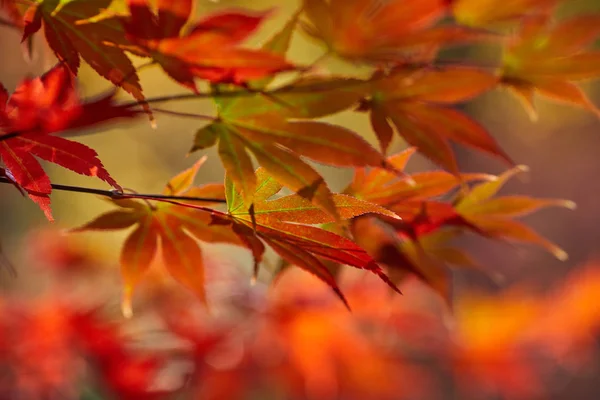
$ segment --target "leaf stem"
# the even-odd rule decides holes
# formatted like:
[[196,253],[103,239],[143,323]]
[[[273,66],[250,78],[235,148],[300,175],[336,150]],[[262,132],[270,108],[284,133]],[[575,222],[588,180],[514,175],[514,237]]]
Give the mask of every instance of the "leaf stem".
[[[120,199],[138,199],[155,200],[188,201],[199,201],[217,203],[225,203],[226,199],[218,198],[192,197],[184,196],[177,196],[157,194],[149,194],[125,193],[113,190],[106,190],[59,184],[51,184],[52,190],[71,192],[90,194],[93,194],[117,200]],[[0,183],[15,184],[9,178],[0,176]]]
[[152,108],[153,111],[158,113],[186,118],[200,119],[202,120],[213,121],[217,118],[216,117],[202,114],[200,114],[180,112],[154,107],[156,108]]

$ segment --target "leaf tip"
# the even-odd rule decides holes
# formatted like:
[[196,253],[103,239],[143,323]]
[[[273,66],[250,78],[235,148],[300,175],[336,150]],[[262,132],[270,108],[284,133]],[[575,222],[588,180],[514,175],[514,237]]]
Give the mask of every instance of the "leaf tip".
[[121,303],[121,312],[124,318],[129,319],[133,318],[132,299],[133,288],[130,286],[126,286],[124,289],[122,302]]
[[568,260],[569,256],[567,252],[559,248],[557,248],[552,250],[552,252],[557,259],[564,262]]

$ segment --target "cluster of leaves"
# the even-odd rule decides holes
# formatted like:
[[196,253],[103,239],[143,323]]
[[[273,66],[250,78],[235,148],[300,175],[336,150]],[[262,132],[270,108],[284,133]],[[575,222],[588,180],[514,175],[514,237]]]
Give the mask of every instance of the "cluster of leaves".
[[[95,285],[101,275],[110,275],[110,268],[98,267],[88,242],[75,242],[73,236],[58,236],[55,231],[32,236],[27,246],[33,260],[40,260],[54,282],[43,297],[34,303],[3,298],[0,309],[0,363],[4,372],[0,388],[12,397],[39,398],[51,393],[62,399],[89,398],[152,399],[163,400],[182,398],[243,400],[252,398],[445,399],[448,386],[460,398],[479,399],[496,398],[525,399],[549,397],[557,388],[548,384],[550,378],[565,377],[582,368],[588,369],[598,353],[594,338],[600,331],[600,272],[597,265],[584,266],[544,296],[528,285],[513,287],[495,295],[467,292],[457,296],[453,325],[444,324],[447,310],[432,306],[430,292],[416,279],[405,281],[401,287],[411,301],[398,296],[391,298],[376,278],[343,276],[341,284],[349,302],[356,307],[349,314],[325,284],[299,270],[286,270],[275,287],[266,290],[262,283],[250,288],[233,268],[221,266],[221,277],[212,276],[209,283],[222,286],[227,296],[213,303],[219,312],[208,315],[160,275],[153,275],[157,289],[145,302],[148,306],[141,319],[159,321],[158,328],[135,325],[135,338],[123,333],[132,330],[131,321],[111,317],[110,308],[97,307],[110,293],[90,302],[89,289],[77,292],[73,283],[92,278],[85,286]],[[66,277],[78,277],[65,287]]]
[[[496,88],[506,88],[523,100],[530,114],[535,112],[533,98],[536,93],[599,112],[575,82],[600,77],[600,52],[587,49],[600,35],[600,16],[585,15],[558,22],[553,17],[558,1],[534,1],[464,0],[306,0],[280,31],[257,50],[241,46],[271,13],[225,12],[194,20],[192,0],[157,0],[155,10],[147,0],[126,0],[126,12],[114,11],[109,0],[38,0],[23,10],[19,1],[5,0],[1,3],[27,41],[40,30],[60,63],[41,77],[24,81],[11,96],[2,90],[0,157],[5,167],[0,178],[13,184],[41,206],[49,219],[52,183],[35,157],[108,182],[116,191],[111,196],[117,209],[101,216],[76,230],[113,230],[134,227],[122,248],[121,263],[125,285],[124,312],[131,315],[131,291],[142,279],[159,250],[170,274],[205,301],[205,281],[201,242],[233,244],[251,250],[257,275],[267,245],[288,264],[303,268],[327,283],[344,303],[349,304],[336,282],[337,264],[373,272],[397,292],[396,282],[408,272],[418,275],[448,300],[450,291],[447,265],[475,266],[475,262],[448,241],[467,230],[490,238],[524,241],[543,246],[560,258],[567,256],[562,250],[513,218],[547,206],[574,207],[570,201],[513,196],[494,197],[506,180],[520,170],[482,125],[458,109],[461,104]],[[161,196],[126,195],[103,166],[94,150],[60,136],[67,131],[145,114],[154,119],[153,104],[166,99],[144,97],[138,73],[127,54],[150,59],[169,77],[192,92],[170,100],[210,96],[217,108],[216,115],[196,132],[192,152],[216,146],[227,175],[223,184],[192,186],[201,161],[172,179]],[[370,78],[314,74],[309,66],[294,64],[285,58],[296,30],[320,44],[328,55],[372,68]],[[94,100],[81,100],[74,83],[82,59],[117,88],[122,88],[137,100],[132,103],[116,103],[113,91]],[[451,143],[457,143],[504,160],[512,169],[499,176],[460,173]],[[439,52],[447,46],[480,42],[496,45],[502,54],[500,65],[484,67],[445,61]],[[362,134],[320,119],[343,111],[367,112],[380,149],[371,146]],[[304,158],[325,164],[356,169],[355,179],[341,195],[332,192],[322,176]],[[402,169],[416,150],[445,170],[406,175]],[[386,156],[396,131],[412,148],[390,157]],[[275,74],[286,72],[288,81],[273,85]],[[209,92],[198,92],[196,80],[209,83]],[[295,194],[277,196],[284,187]],[[221,212],[214,203],[227,203]]]
[[[49,396],[66,399],[80,398],[81,382],[88,382],[92,377],[98,381],[96,391],[106,396],[117,396],[121,399],[150,399],[149,390],[156,378],[164,360],[160,354],[146,354],[133,350],[119,323],[109,321],[101,314],[101,310],[82,310],[58,299],[44,298],[40,304],[24,304],[16,302],[3,302],[0,308],[0,363],[4,372],[0,382],[0,388],[7,397],[42,398]],[[161,398],[165,393],[156,392],[152,395]]]

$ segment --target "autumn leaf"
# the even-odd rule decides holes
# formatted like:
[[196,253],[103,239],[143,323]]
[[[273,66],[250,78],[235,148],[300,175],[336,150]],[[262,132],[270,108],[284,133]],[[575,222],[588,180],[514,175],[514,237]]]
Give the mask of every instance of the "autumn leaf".
[[97,73],[117,86],[121,87],[139,101],[143,102],[144,98],[136,70],[124,51],[108,43],[121,43],[124,38],[124,32],[118,18],[110,16],[100,17],[101,11],[109,7],[113,0],[73,0],[68,2],[57,0],[42,0],[31,5],[24,17],[25,22],[23,40],[27,39],[42,28],[48,44],[60,62],[67,66],[75,76],[79,70],[81,58],[87,62]]
[[433,26],[447,14],[448,8],[445,0],[395,0],[391,1],[367,0],[358,0],[350,2],[341,0],[303,0],[306,19],[301,26],[309,36],[324,43],[329,51],[343,58],[353,61],[379,64],[386,63],[396,63],[407,60],[429,60],[434,56],[439,46],[454,43],[474,40],[482,37],[481,33],[462,27],[450,25]]
[[188,28],[183,28],[189,21],[193,6],[193,0],[158,0],[157,5],[158,13],[154,15],[147,0],[128,0],[130,16],[122,20],[124,28],[129,43],[120,47],[139,56],[153,58],[171,78],[189,89],[197,91],[194,78],[206,79],[212,82],[242,84],[251,79],[256,79],[294,68],[282,56],[268,51],[243,49],[238,47],[241,42],[254,32],[267,14],[253,15],[233,12],[213,15],[193,24]]
[[30,198],[40,206],[48,219],[52,220],[50,205],[51,182],[36,157],[59,165],[82,175],[95,176],[120,190],[120,187],[104,168],[95,151],[82,144],[57,136],[60,132],[71,129],[80,129],[120,117],[129,118],[135,116],[138,112],[112,104],[112,95],[89,102],[81,102],[69,72],[61,66],[57,66],[41,77],[23,81],[10,97],[5,88],[0,86],[0,125],[4,133],[0,137],[0,157],[7,169],[7,174],[17,185],[25,190]]
[[577,206],[572,201],[559,199],[541,199],[524,196],[511,195],[498,197],[493,197],[507,181],[516,174],[525,170],[524,166],[518,166],[501,175],[494,181],[482,183],[476,186],[465,196],[458,201],[454,207],[456,211],[471,227],[474,231],[488,237],[504,240],[512,240],[539,245],[547,250],[561,260],[565,260],[568,256],[566,252],[524,224],[511,218],[527,215],[540,209],[553,206],[573,209]]
[[[429,171],[416,173],[408,177],[413,181],[412,185],[385,171],[357,169],[353,180],[344,192],[356,197],[385,206],[394,211],[402,220],[396,221],[378,216],[368,216],[356,218],[352,221],[351,230],[356,242],[380,263],[386,266],[391,279],[396,283],[402,281],[409,273],[416,275],[442,296],[447,302],[451,303],[451,273],[448,268],[448,264],[477,268],[468,255],[450,245],[449,241],[456,235],[456,231],[444,230],[444,225],[452,222],[456,217],[456,213],[450,204],[434,200],[449,193],[463,182],[467,182],[490,179],[490,176],[483,174],[462,174],[461,178],[444,171]],[[399,169],[403,169],[416,149],[410,148],[395,155],[388,157],[388,161]]]
[[493,88],[499,82],[494,75],[475,68],[457,67],[433,70],[427,70],[401,67],[393,70],[388,76],[373,75],[370,97],[362,102],[359,111],[369,111],[372,127],[378,138],[383,152],[387,150],[391,141],[394,128],[410,145],[414,146],[428,158],[458,176],[458,166],[449,142],[455,142],[492,155],[508,163],[514,164],[483,126],[451,106],[471,99]]
[[[373,259],[361,248],[349,239],[311,225],[334,222],[335,218],[299,195],[295,194],[268,200],[283,188],[264,168],[256,171],[257,188],[253,198],[253,203],[247,204],[230,178],[226,177],[226,190],[229,218],[234,230],[244,240],[260,240],[269,246],[286,261],[310,272],[330,286],[342,301],[347,302],[330,272],[319,259],[328,260],[373,272],[394,289],[397,290]],[[346,219],[361,215],[373,213],[385,215],[393,219],[397,218],[394,213],[374,204],[345,195],[333,195],[332,200],[341,217]],[[254,251],[256,267],[261,259],[263,253]]]
[[466,25],[479,27],[492,25],[493,26],[502,23],[518,21],[523,18],[530,18],[537,15],[546,15],[554,11],[554,8],[560,0],[515,0],[507,2],[500,0],[450,0],[452,11],[455,18],[459,23]]
[[[490,271],[486,271],[466,253],[452,245],[451,240],[463,233],[470,232],[502,240],[513,240],[540,245],[562,259],[566,257],[566,253],[524,224],[512,219],[551,206],[573,208],[574,204],[569,201],[554,199],[540,199],[524,196],[512,196],[494,197],[507,180],[525,168],[519,166],[498,177],[482,174],[464,174],[458,177],[443,171],[420,172],[410,176],[415,185],[410,185],[384,171],[372,171],[358,170],[353,181],[344,192],[357,197],[384,206],[403,219],[393,220],[380,215],[355,218],[351,225],[353,236],[358,244],[362,247],[380,263],[389,267],[391,277],[396,281],[403,278],[406,273],[410,272],[418,276],[449,301],[451,285],[448,265],[465,267],[482,271],[494,280],[499,278]],[[409,149],[388,158],[389,162],[402,170],[415,149]],[[452,195],[452,191],[462,183],[479,182],[465,194],[461,191]]]
[[[201,301],[206,302],[204,275],[204,266],[201,249],[197,241],[226,243],[242,245],[234,232],[225,225],[212,225],[211,213],[201,208],[193,208],[171,203],[134,200],[122,201],[116,199],[113,203],[119,208],[101,215],[83,226],[72,230],[76,232],[118,230],[136,227],[126,239],[121,252],[121,267],[124,284],[123,311],[124,316],[132,316],[131,299],[134,287],[140,282],[153,261],[160,245],[164,265],[173,278],[195,293]],[[191,188],[194,177],[206,158],[202,158],[195,165],[172,178],[165,187],[164,195],[183,195],[187,197],[200,197],[218,199],[224,199],[223,185],[211,184]],[[205,205],[210,202],[200,202]]]
[[[271,37],[261,46],[261,50],[269,52],[273,54],[281,55],[282,57],[286,55],[288,51],[298,23],[298,20],[302,10],[298,10],[292,16],[283,27],[283,28]],[[254,90],[259,91],[265,88],[273,81],[274,77],[272,76],[267,76],[267,77],[249,82],[249,86]]]
[[501,72],[501,84],[505,87],[521,101],[532,119],[538,118],[534,100],[536,93],[550,99],[579,106],[600,116],[599,109],[574,82],[600,77],[600,51],[586,49],[600,37],[600,15],[581,15],[553,24],[545,16],[524,21],[521,28],[504,50],[503,61]]
[[[399,179],[398,175],[381,169],[374,169],[356,168],[353,180],[343,192],[358,198],[384,206],[394,208],[399,215],[406,215],[405,210],[415,209],[419,209],[421,202],[439,197],[447,194],[463,183],[486,180],[495,179],[493,175],[478,173],[462,173],[460,177],[441,170],[419,172],[409,175],[404,179]],[[387,158],[388,162],[396,168],[402,171],[412,155],[416,152],[416,148],[409,148]]]
[[[395,169],[386,162],[384,156],[358,134],[346,128],[321,121],[307,120],[320,117],[346,109],[358,101],[365,86],[359,81],[350,79],[338,79],[306,78],[279,89],[275,99],[258,94],[231,99],[225,98],[217,100],[218,114],[216,121],[198,131],[192,151],[217,145],[220,157],[229,176],[243,194],[246,202],[250,203],[256,186],[253,173],[254,169],[250,154],[281,183],[335,215],[335,209],[331,199],[331,193],[323,179],[316,170],[299,157],[303,156],[318,162],[341,167],[362,166],[374,166],[391,170]],[[322,90],[308,90],[319,86]]]
[[[331,199],[331,193],[323,179],[312,167],[299,157],[304,156],[321,163],[344,167],[355,166],[377,166],[393,170],[393,166],[387,164],[383,156],[358,134],[339,126],[314,120],[349,108],[365,94],[366,85],[357,79],[305,77],[277,89],[276,94],[250,93],[246,96],[229,97],[217,95],[227,93],[228,87],[224,85],[213,85],[218,113],[215,122],[197,131],[192,151],[217,145],[220,157],[229,176],[242,193],[247,203],[251,203],[256,186],[251,155],[281,183],[317,204],[333,215],[337,213]],[[295,14],[285,26],[264,44],[263,48],[282,55],[287,52],[297,17]],[[249,82],[249,86],[256,90],[260,90],[270,83],[269,78]]]

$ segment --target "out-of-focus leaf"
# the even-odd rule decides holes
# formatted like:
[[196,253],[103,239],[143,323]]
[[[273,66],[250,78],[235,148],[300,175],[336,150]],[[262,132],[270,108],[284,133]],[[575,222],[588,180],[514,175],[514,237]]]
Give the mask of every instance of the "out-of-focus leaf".
[[452,11],[455,18],[459,23],[470,26],[484,26],[495,25],[499,23],[513,22],[522,18],[529,18],[536,15],[540,15],[548,14],[554,11],[554,6],[561,0],[513,0],[509,2],[498,0],[450,0]]
[[581,15],[552,25],[548,17],[531,18],[525,21],[520,30],[504,50],[501,83],[523,101],[526,108],[532,118],[537,117],[534,99],[536,93],[551,99],[581,107],[600,116],[600,111],[574,82],[584,80],[594,79],[600,77],[600,51],[586,49],[600,36],[600,15]]
[[418,60],[430,60],[440,46],[455,43],[477,40],[490,35],[455,25],[434,25],[449,12],[445,0],[412,0],[396,1],[358,0],[350,2],[342,0],[303,0],[306,19],[301,26],[309,36],[324,43],[329,51],[349,60],[379,64],[403,62],[407,59]]

